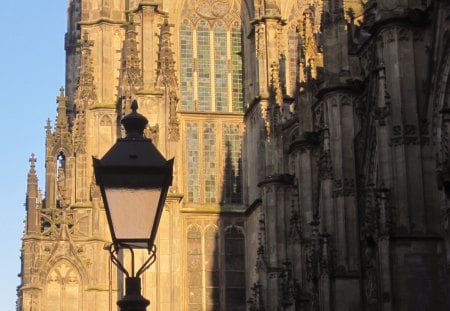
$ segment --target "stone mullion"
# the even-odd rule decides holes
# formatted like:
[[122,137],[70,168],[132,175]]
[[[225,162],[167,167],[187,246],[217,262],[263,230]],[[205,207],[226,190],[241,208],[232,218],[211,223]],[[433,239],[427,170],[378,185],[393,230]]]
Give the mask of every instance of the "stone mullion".
[[204,150],[204,122],[202,121],[197,121],[198,127],[199,147],[198,145],[199,151],[199,164],[198,162],[199,168],[199,202],[204,204],[205,200],[205,171]]
[[192,44],[193,64],[193,97],[194,111],[198,111],[198,59],[198,53],[197,36],[197,32],[196,28],[193,28],[192,39],[193,40]]
[[224,199],[222,196],[223,193],[218,193],[220,188],[219,185],[225,186],[224,185],[224,165],[225,161],[223,149],[224,139],[223,124],[223,120],[219,119],[216,124],[217,128],[216,137],[217,140],[216,145],[216,152],[217,150],[216,157],[217,161],[216,172],[217,175],[216,198],[217,203]]
[[215,92],[216,92],[215,87],[215,45],[214,30],[210,30],[210,37],[209,41],[210,41],[209,47],[210,57],[210,66],[211,70],[210,79],[210,85],[211,89],[210,96],[211,103],[210,107],[210,111],[214,112],[218,109],[216,109],[216,105]]
[[201,261],[202,281],[202,310],[206,310],[206,276],[205,257],[206,250],[205,243],[205,230],[201,230]]
[[219,287],[219,311],[228,311],[225,309],[226,305],[226,290],[227,286],[226,271],[227,273],[226,266],[226,261],[225,238],[225,233],[224,226],[223,222],[219,221],[219,226],[218,230],[219,236],[218,240],[220,244],[217,246],[218,250],[218,258],[219,280],[220,278]]
[[234,67],[233,69],[232,50],[232,46],[231,33],[230,28],[227,32],[227,79],[228,83],[227,87],[228,97],[228,112],[233,112],[233,75]]

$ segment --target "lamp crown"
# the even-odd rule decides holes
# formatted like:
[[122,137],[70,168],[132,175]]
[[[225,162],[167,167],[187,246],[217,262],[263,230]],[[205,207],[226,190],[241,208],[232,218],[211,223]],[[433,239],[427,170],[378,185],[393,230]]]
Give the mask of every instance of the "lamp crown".
[[148,122],[147,118],[141,114],[137,112],[138,104],[136,100],[133,100],[131,106],[132,112],[126,115],[122,118],[121,123],[124,127],[126,132],[126,139],[144,138],[144,130]]

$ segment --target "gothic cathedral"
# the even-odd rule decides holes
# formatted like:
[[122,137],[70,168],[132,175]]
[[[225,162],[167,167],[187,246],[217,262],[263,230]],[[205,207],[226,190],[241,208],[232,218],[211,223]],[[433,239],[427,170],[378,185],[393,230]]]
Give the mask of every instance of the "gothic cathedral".
[[[110,261],[108,249],[111,241],[100,193],[93,177],[92,156],[99,158],[123,135],[119,119],[130,111],[131,101],[138,100],[140,112],[150,120],[145,132],[166,158],[175,158],[173,187],[169,190],[156,242],[157,261],[143,276],[143,296],[152,301],[149,310],[170,311],[304,311],[390,311],[449,310],[450,293],[450,1],[442,0],[68,0],[68,27],[65,39],[66,61],[66,81],[57,98],[57,119],[46,124],[46,159],[31,157],[26,198],[26,223],[23,237],[21,283],[18,290],[18,311],[117,311],[116,300],[123,295],[123,276]],[[45,164],[45,190],[40,191],[35,167]],[[137,261],[145,260],[145,253],[137,253]]]

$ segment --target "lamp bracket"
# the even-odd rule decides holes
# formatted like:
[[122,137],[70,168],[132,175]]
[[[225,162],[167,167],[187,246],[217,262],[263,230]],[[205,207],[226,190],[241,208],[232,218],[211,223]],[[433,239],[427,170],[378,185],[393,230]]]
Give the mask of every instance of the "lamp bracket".
[[[135,273],[135,256],[134,251],[132,247],[121,245],[120,248],[112,242],[109,246],[109,251],[111,260],[114,265],[128,277],[140,277],[156,260],[156,247],[154,244],[151,250],[149,250],[149,257]],[[125,268],[125,264],[119,260],[118,254],[120,249],[128,249],[131,255],[131,273]]]

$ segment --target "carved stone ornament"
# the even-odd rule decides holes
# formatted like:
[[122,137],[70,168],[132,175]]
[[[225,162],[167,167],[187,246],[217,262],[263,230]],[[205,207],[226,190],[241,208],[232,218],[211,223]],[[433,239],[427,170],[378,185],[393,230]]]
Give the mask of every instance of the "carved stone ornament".
[[166,103],[169,107],[169,120],[168,137],[170,141],[178,141],[180,137],[179,128],[179,121],[177,115],[177,109],[179,101],[179,97],[178,92],[179,88],[178,86],[175,68],[174,54],[172,50],[172,44],[170,39],[171,35],[170,30],[173,25],[168,24],[168,19],[165,19],[163,24],[160,26],[159,45],[157,68],[157,85],[165,89],[166,99]]
[[220,18],[224,16],[228,13],[231,8],[231,5],[228,0],[192,0],[195,11],[201,16],[209,19]]

